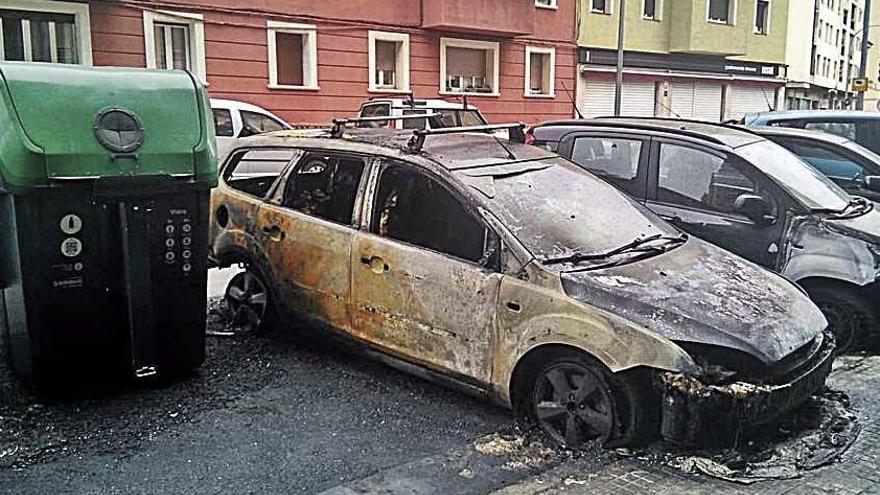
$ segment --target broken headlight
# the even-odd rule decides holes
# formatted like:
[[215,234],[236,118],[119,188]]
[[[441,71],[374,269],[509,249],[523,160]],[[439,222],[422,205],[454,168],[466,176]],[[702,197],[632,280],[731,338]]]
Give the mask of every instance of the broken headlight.
[[721,385],[737,381],[758,381],[764,366],[756,358],[744,353],[730,348],[687,342],[675,342],[686,351],[700,368],[701,372],[697,378],[706,385]]

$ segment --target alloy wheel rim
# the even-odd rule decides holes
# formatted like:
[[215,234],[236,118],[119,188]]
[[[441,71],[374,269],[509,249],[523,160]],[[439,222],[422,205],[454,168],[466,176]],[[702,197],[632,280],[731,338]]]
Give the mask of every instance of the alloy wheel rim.
[[226,300],[231,316],[231,320],[234,324],[248,327],[252,331],[259,331],[263,323],[268,305],[268,293],[265,285],[259,277],[249,271],[245,271],[236,275],[229,283],[226,293]]
[[572,448],[577,447],[588,441],[598,441],[603,444],[610,436],[613,426],[613,412],[611,396],[603,381],[587,368],[573,363],[562,363],[548,369],[539,379],[534,391],[533,404],[535,417],[540,427],[555,440]]

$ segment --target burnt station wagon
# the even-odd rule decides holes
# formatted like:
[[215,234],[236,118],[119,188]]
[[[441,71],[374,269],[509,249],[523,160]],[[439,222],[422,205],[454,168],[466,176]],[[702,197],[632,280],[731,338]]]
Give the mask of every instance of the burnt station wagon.
[[344,129],[339,125],[322,137],[304,137],[291,131],[242,139],[226,160],[212,200],[213,258],[220,267],[242,263],[247,269],[230,282],[226,300],[234,312],[257,327],[306,316],[357,342],[388,363],[492,398],[535,420],[553,439],[574,446],[591,439],[614,444],[635,443],[658,434],[675,441],[692,441],[723,424],[767,421],[821,389],[830,368],[833,339],[825,336],[826,319],[797,286],[783,278],[676,229],[610,185],[555,154],[483,133],[506,129],[521,141],[522,127],[509,126],[411,131]]
[[801,285],[823,311],[837,337],[838,349],[847,349],[859,337],[872,347],[877,345],[880,262],[880,215],[869,200],[852,196],[782,146],[742,127],[667,119],[603,118],[546,123],[532,130],[535,145],[555,151],[620,188],[659,215],[684,230],[787,277]]

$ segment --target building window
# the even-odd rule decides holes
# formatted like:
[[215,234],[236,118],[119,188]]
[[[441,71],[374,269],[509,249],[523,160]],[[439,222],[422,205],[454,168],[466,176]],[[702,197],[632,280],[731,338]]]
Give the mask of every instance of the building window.
[[707,17],[708,21],[726,24],[734,24],[735,14],[736,0],[708,0],[708,12]]
[[393,33],[370,31],[368,35],[369,49],[369,90],[385,92],[406,92],[410,91],[409,72],[409,54],[410,42],[408,34]]
[[770,0],[756,0],[755,21],[754,32],[757,34],[766,35],[769,33],[770,15]]
[[173,12],[157,12],[144,10],[143,14],[146,63],[147,68],[170,69],[181,69],[189,71],[195,75],[203,82],[207,82],[205,66],[205,48],[203,18],[201,14]]
[[661,20],[662,0],[643,0],[642,13],[642,18],[649,20]]
[[555,97],[555,49],[551,47],[537,47],[527,46],[525,50],[525,96],[530,97]]
[[500,95],[498,84],[500,67],[500,45],[496,42],[477,41],[446,38],[441,38],[440,51],[440,66],[441,94],[472,94],[496,96]]
[[557,0],[535,0],[535,6],[540,8],[555,9],[557,8]]
[[0,60],[91,65],[91,37],[88,5],[75,3],[31,0],[0,1]]
[[591,12],[595,13],[606,14],[611,14],[612,10],[612,0],[591,0]]
[[267,21],[268,37],[269,88],[318,90],[317,64],[317,32],[316,27],[312,25]]

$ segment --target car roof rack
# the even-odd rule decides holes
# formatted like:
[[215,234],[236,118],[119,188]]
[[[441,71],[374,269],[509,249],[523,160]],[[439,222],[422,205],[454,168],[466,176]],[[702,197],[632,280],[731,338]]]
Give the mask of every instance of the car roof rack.
[[[692,119],[688,119],[673,117],[660,117],[656,116],[652,117],[626,116],[604,116],[595,118],[600,119],[611,119],[634,120],[660,121],[669,122],[681,122],[685,124],[697,124],[732,129],[759,136],[759,134],[738,121],[731,119],[720,122],[714,122]],[[683,132],[683,129],[678,130]]]
[[386,116],[364,117],[332,119],[333,125],[330,132],[330,136],[334,138],[342,138],[344,127],[350,124],[376,122],[387,122],[399,120],[411,120],[432,118],[438,115],[434,113],[427,113],[423,114],[418,114],[398,116]]
[[417,129],[413,131],[413,136],[409,141],[407,145],[408,151],[412,153],[418,153],[422,150],[425,140],[428,136],[432,136],[467,133],[479,133],[503,130],[509,130],[510,141],[522,143],[525,143],[525,124],[521,122],[516,123],[483,125],[477,126],[455,127],[449,127],[433,129]]

